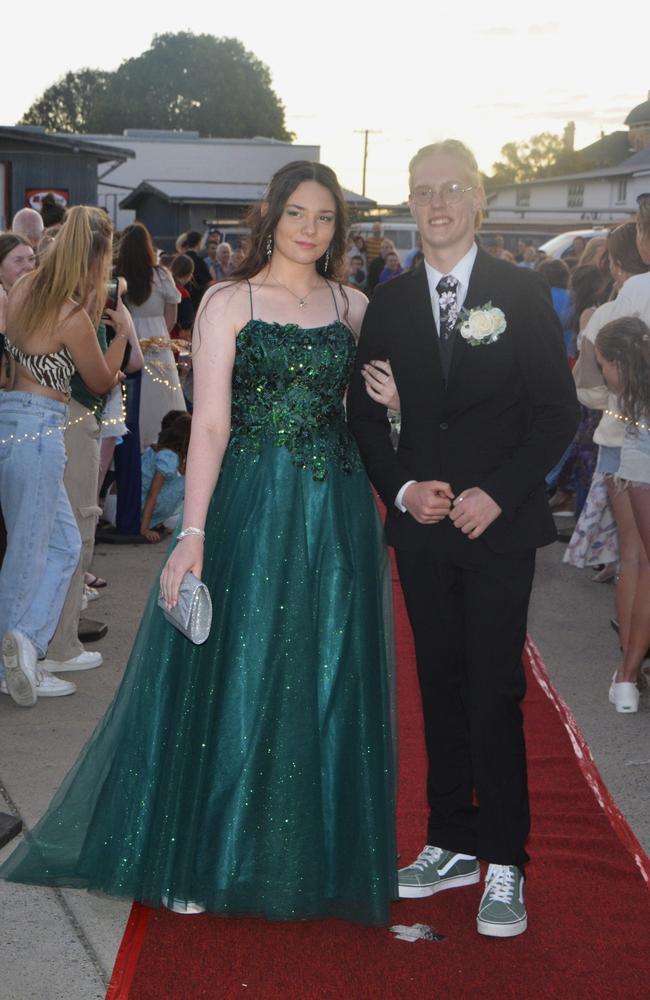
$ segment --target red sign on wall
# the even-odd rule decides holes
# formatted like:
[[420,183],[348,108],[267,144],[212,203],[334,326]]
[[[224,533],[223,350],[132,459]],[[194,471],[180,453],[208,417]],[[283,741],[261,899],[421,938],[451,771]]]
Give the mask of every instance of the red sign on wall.
[[69,190],[65,189],[49,188],[31,188],[25,190],[25,206],[40,212],[43,198],[48,194],[52,194],[57,202],[65,207],[69,206]]

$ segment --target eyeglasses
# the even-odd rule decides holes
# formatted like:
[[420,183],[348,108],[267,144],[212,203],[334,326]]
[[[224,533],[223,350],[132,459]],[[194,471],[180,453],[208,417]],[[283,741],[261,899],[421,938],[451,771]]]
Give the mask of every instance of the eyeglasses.
[[413,189],[411,193],[411,197],[414,203],[420,206],[427,206],[432,200],[435,194],[438,196],[442,204],[447,205],[452,205],[457,204],[461,201],[464,194],[473,190],[473,186],[463,187],[457,182],[448,182],[441,185],[438,190],[429,186],[419,186]]

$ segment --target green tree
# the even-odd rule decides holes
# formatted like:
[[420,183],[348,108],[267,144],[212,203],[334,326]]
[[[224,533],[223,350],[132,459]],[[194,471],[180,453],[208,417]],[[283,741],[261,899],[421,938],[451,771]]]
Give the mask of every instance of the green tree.
[[[45,125],[46,129],[98,133],[120,133],[127,128],[194,130],[207,137],[250,137],[259,135],[286,140],[294,138],[286,129],[284,106],[273,90],[269,68],[236,39],[182,32],[156,35],[149,49],[140,55],[125,61],[112,74],[88,70],[69,74],[43,94],[22,119],[22,123]],[[74,117],[69,112],[66,119],[59,109],[71,106],[76,110]],[[76,80],[87,77],[89,86],[84,91]],[[84,100],[70,100],[83,92]]]
[[493,164],[492,176],[488,180],[488,186],[494,186],[506,183],[522,183],[539,178],[579,172],[590,167],[580,153],[568,147],[565,136],[544,131],[524,142],[511,142],[504,145],[501,150],[501,159]]
[[101,70],[86,68],[75,72],[70,71],[48,88],[44,92],[30,107],[18,124],[23,125],[39,125],[51,132],[71,133],[89,131],[87,125],[96,101],[106,88],[109,78],[111,74]]

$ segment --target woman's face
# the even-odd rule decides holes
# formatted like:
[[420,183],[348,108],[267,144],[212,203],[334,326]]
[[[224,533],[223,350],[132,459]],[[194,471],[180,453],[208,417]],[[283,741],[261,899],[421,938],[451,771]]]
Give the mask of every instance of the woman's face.
[[326,251],[330,245],[335,234],[336,218],[336,206],[334,198],[330,191],[316,181],[309,180],[301,182],[287,200],[274,233],[274,252],[295,263],[307,265],[315,263]]
[[389,252],[386,258],[386,265],[389,270],[395,271],[399,269],[400,264],[398,255],[393,252]]
[[23,275],[34,270],[36,261],[34,252],[32,248],[23,244],[19,244],[7,254],[0,265],[0,283],[7,292],[11,289],[14,283]]
[[619,364],[616,362],[607,360],[596,347],[595,350],[596,359],[608,388],[615,392],[620,392],[622,388]]

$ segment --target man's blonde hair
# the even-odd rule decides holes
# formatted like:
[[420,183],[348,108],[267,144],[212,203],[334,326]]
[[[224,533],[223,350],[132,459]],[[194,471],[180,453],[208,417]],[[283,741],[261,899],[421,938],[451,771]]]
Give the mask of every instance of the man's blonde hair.
[[[467,173],[472,187],[484,198],[483,183],[477,161],[472,151],[461,140],[451,139],[446,139],[423,147],[418,150],[409,163],[409,189],[412,193],[414,173],[419,164],[433,155],[442,154],[453,156],[461,162]],[[483,217],[483,209],[481,206],[477,211],[475,217],[475,230],[479,231]]]

